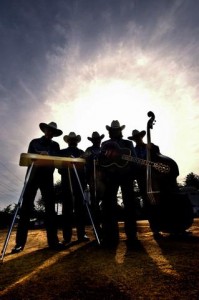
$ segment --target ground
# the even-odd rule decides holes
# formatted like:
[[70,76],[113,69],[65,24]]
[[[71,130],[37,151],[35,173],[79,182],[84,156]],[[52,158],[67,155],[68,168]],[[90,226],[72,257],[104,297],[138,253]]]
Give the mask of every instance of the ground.
[[[116,249],[106,249],[101,247],[97,244],[91,227],[87,228],[88,235],[91,237],[91,241],[77,244],[74,230],[73,241],[65,250],[58,252],[47,249],[45,230],[30,230],[25,250],[18,254],[10,254],[11,249],[14,245],[15,235],[15,231],[13,230],[3,262],[0,266],[0,296],[1,300],[9,299],[12,300],[54,299],[79,300],[99,300],[162,299],[178,299],[182,300],[187,299],[199,299],[199,226],[199,219],[195,219],[193,225],[188,229],[192,234],[184,238],[172,239],[166,234],[164,234],[164,239],[158,242],[154,240],[149,228],[147,221],[137,221],[138,226],[140,245],[139,249],[126,249],[125,236],[123,228],[123,223],[120,223],[120,242]],[[5,230],[0,232],[0,246],[3,247],[7,231]],[[58,232],[61,240],[61,231]]]

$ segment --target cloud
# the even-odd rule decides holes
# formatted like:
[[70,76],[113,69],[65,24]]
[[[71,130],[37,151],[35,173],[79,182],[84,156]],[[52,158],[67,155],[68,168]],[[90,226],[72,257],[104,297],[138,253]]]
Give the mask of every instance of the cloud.
[[[115,119],[126,125],[124,135],[129,136],[134,128],[140,130],[145,128],[148,119],[147,112],[153,109],[157,120],[152,133],[153,141],[160,145],[162,152],[176,159],[180,166],[182,177],[192,171],[197,174],[199,158],[196,151],[198,138],[199,110],[197,102],[199,73],[198,62],[198,1],[152,1],[105,0],[95,1],[33,1],[20,1],[21,5],[1,4],[0,16],[1,50],[0,64],[1,68],[0,76],[1,130],[0,134],[1,142],[0,161],[5,163],[8,168],[23,179],[24,169],[18,167],[19,156],[21,152],[26,152],[30,140],[41,135],[38,123],[55,121],[64,132],[77,131],[82,137],[81,147],[85,148],[88,144],[87,137],[95,130],[107,134],[105,126]],[[62,148],[66,146],[61,137],[57,139]],[[2,167],[1,177],[7,172]],[[11,184],[16,181],[12,177]],[[9,181],[5,181],[4,189]]]
[[[50,72],[47,103],[59,118],[63,127],[70,128],[80,129],[87,135],[91,133],[77,126],[88,120],[95,126],[103,130],[101,123],[108,124],[112,118],[119,117],[128,124],[129,132],[138,125],[144,127],[147,119],[146,114],[148,110],[153,109],[156,113],[158,122],[153,134],[156,143],[161,144],[163,152],[174,157],[180,165],[184,163],[184,153],[190,152],[190,147],[186,142],[190,136],[190,129],[195,132],[196,142],[198,138],[198,108],[196,102],[198,91],[198,85],[194,79],[198,76],[197,64],[194,60],[197,43],[194,41],[184,48],[184,40],[181,41],[181,47],[169,39],[169,34],[181,30],[175,27],[178,21],[174,19],[176,10],[184,3],[180,0],[178,7],[169,13],[169,19],[165,14],[163,21],[159,15],[158,20],[159,25],[153,34],[148,48],[144,47],[142,43],[138,44],[139,36],[143,37],[145,30],[134,22],[127,22],[126,25],[128,29],[127,33],[115,40],[109,39],[109,30],[96,38],[96,45],[102,45],[98,48],[94,45],[91,57],[84,58],[79,40],[81,29],[77,25],[76,30],[80,30],[77,36],[73,30],[73,38],[59,56],[53,55],[48,55],[49,68],[59,70],[55,73]],[[197,170],[196,165],[190,163],[189,158],[182,174],[188,171],[189,167]],[[107,22],[111,22],[111,16],[107,15]],[[128,38],[132,34],[132,41]],[[197,146],[195,141],[192,146]]]

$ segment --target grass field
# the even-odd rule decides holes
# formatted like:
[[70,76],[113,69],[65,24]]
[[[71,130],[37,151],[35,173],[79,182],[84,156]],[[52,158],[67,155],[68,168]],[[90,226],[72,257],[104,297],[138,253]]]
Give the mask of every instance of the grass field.
[[[44,230],[30,230],[27,243],[24,251],[18,254],[10,254],[11,249],[15,243],[15,232],[13,231],[10,239],[5,257],[3,262],[0,266],[0,299],[21,300],[46,299],[88,300],[153,299],[192,299],[199,299],[199,219],[195,219],[193,226],[188,230],[193,233],[185,238],[180,238],[177,240],[172,240],[166,233],[163,240],[156,242],[151,234],[147,221],[137,221],[138,226],[140,245],[140,249],[127,250],[125,242],[125,237],[122,222],[120,225],[120,242],[116,249],[104,249],[98,246],[95,240],[91,227],[87,227],[87,232],[92,241],[78,244],[75,241],[75,231],[73,237],[74,241],[64,250],[60,252],[56,252],[48,249]],[[0,245],[2,249],[7,231],[0,231]],[[61,240],[61,232],[59,234]]]

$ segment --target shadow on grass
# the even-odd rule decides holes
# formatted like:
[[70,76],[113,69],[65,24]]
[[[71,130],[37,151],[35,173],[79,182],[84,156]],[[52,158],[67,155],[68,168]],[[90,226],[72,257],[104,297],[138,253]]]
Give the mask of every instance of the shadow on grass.
[[[23,278],[27,276],[39,268],[43,265],[43,269],[45,267],[45,263],[47,263],[48,264],[51,259],[56,256],[62,252],[52,250],[47,247],[42,249],[41,249],[27,253],[25,251],[18,254],[15,254],[9,253],[5,255],[5,259],[8,256],[13,256],[13,258],[8,261],[3,260],[5,261],[0,265],[0,291],[4,290],[5,289],[15,283],[19,281]],[[74,242],[69,243],[64,250],[64,251],[78,244],[75,240]]]
[[[50,300],[58,299],[69,300],[98,300],[162,299],[198,299],[198,266],[199,262],[198,253],[198,247],[199,237],[194,234],[183,239],[177,240],[171,240],[167,235],[163,240],[157,241],[153,240],[152,234],[140,234],[140,243],[139,247],[130,249],[126,247],[125,241],[121,238],[120,242],[116,248],[105,248],[101,247],[94,241],[78,244],[75,242],[68,245],[65,251],[58,252],[52,251],[47,248],[18,256],[7,262],[1,268],[1,281],[2,289],[6,289],[4,293],[0,295],[2,300],[14,299],[19,300],[27,299],[31,300],[35,299]],[[123,237],[123,231],[120,236]]]
[[[58,253],[55,253],[47,249],[40,250],[24,255],[6,263],[4,267],[4,272],[11,272],[10,279],[4,282],[4,288],[9,288],[1,295],[1,299],[31,299],[38,299],[38,294],[40,299],[84,299],[88,300],[99,299],[117,299],[130,300],[132,295],[138,296],[139,290],[137,285],[138,275],[142,277],[143,273],[140,263],[144,261],[143,265],[149,265],[154,268],[154,264],[140,243],[140,249],[127,249],[124,241],[120,241],[118,247],[112,248],[106,248],[100,247],[95,241],[84,244],[80,244],[74,243],[65,250]],[[52,262],[41,268],[41,265],[46,263],[47,259]],[[14,265],[14,273],[10,271]],[[9,284],[14,284],[10,289]],[[30,274],[32,275],[26,278]]]

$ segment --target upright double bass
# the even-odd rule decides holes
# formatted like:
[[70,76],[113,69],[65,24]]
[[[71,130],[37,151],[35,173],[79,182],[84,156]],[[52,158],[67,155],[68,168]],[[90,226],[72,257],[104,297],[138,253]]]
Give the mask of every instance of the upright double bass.
[[177,163],[171,158],[160,153],[151,153],[151,135],[150,131],[155,123],[155,114],[151,111],[147,113],[149,118],[147,125],[147,160],[150,161],[152,160],[158,163],[161,163],[169,167],[169,173],[161,173],[151,168],[150,164],[147,164],[147,193],[150,203],[154,206],[154,210],[155,216],[159,231],[177,234],[182,233],[192,225],[193,221],[193,209],[188,196],[180,193],[177,182],[177,178],[179,174],[179,169]]

